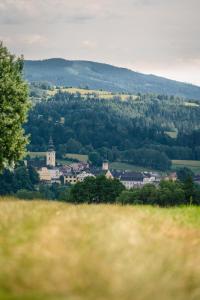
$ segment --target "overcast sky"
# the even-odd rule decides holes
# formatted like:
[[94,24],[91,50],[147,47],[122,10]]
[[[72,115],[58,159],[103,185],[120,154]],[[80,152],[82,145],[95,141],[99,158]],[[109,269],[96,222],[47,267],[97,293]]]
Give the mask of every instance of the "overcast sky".
[[0,39],[16,54],[24,54],[25,59],[39,59],[55,57],[60,57],[68,59],[90,60],[108,63],[129,68],[140,72],[158,74],[171,78],[200,85],[200,0],[0,0]]

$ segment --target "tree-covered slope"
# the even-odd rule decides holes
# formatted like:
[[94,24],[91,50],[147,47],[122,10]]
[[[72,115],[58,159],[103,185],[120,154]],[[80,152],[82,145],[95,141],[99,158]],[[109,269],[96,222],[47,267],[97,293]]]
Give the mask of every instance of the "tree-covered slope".
[[[75,153],[90,154],[99,165],[101,160],[106,158],[110,161],[120,160],[124,162],[132,163],[147,167],[164,170],[170,167],[169,159],[200,159],[200,106],[188,106],[183,99],[176,97],[144,95],[134,100],[122,101],[118,99],[108,100],[101,100],[97,98],[84,98],[80,95],[59,92],[47,101],[42,101],[35,105],[30,113],[28,121],[25,127],[27,133],[31,135],[31,142],[29,146],[29,151],[45,151],[49,141],[49,137],[52,136],[56,146],[57,154],[61,158],[66,153]],[[173,138],[169,136],[168,132],[176,133],[177,138]]]
[[46,60],[36,61],[25,60],[24,70],[25,76],[30,82],[37,81],[45,81],[51,84],[61,86],[73,86],[75,87],[80,86],[84,87],[87,86],[92,89],[102,89],[115,92],[144,93],[152,93],[183,96],[192,99],[200,100],[200,87],[175,81],[152,75],[146,75],[123,68],[115,67],[111,65],[86,61],[72,61],[61,59],[50,59]]

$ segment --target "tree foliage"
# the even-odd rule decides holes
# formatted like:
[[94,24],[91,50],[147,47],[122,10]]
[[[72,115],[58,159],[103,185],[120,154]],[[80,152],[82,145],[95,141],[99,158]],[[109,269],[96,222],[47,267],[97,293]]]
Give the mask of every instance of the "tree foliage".
[[[63,92],[59,92],[48,101],[43,101],[39,103],[31,110],[28,122],[25,126],[27,133],[31,134],[31,143],[29,147],[29,151],[45,151],[48,144],[49,136],[52,135],[55,144],[60,157],[67,152],[73,152],[85,154],[89,154],[94,164],[99,165],[103,159],[107,159],[112,162],[117,160],[160,170],[166,170],[170,168],[170,159],[195,159],[200,156],[200,143],[198,139],[198,134],[200,127],[199,121],[200,117],[200,107],[189,107],[184,105],[185,99],[160,95],[139,95],[136,100],[132,100],[122,101],[118,99],[110,100],[105,100],[89,97],[85,98],[78,94],[71,94]],[[166,132],[177,129],[178,133],[178,138],[171,138]],[[192,132],[195,127],[196,133]]]
[[108,179],[104,176],[99,176],[96,178],[90,177],[86,178],[83,182],[80,182],[76,184],[71,188],[70,195],[70,201],[74,203],[114,203],[116,199],[125,188],[122,183],[118,180],[117,179],[111,180],[113,179]]
[[19,190],[25,190],[34,191],[35,187],[35,185],[39,184],[39,176],[37,172],[34,168],[31,167],[19,166],[12,171],[5,169],[0,176],[0,195],[4,195],[13,194],[17,192]]
[[17,58],[9,53],[6,47],[5,48],[1,42],[0,44],[0,171],[6,166],[12,165],[15,162],[21,158],[24,153],[27,142],[27,137],[25,137],[24,132],[22,125],[26,120],[29,107],[28,96],[28,92],[27,85],[23,78],[22,74],[23,66],[23,58]]
[[200,186],[193,183],[192,177],[188,177],[186,181],[183,183],[179,181],[166,181],[164,180],[160,182],[159,186],[155,187],[157,186],[151,184],[147,184],[141,188],[134,188],[129,191],[123,191],[116,200],[123,205],[128,204],[139,204],[158,205],[162,207],[193,204],[200,205]]

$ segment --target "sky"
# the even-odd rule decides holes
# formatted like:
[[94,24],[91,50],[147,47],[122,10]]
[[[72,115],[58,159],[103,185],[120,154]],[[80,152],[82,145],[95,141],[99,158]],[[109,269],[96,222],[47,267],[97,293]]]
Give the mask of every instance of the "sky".
[[42,59],[59,57],[67,59],[89,60],[107,63],[145,73],[158,75],[177,80],[200,85],[200,0],[0,0],[0,38],[13,54],[19,55],[23,54],[26,59]]

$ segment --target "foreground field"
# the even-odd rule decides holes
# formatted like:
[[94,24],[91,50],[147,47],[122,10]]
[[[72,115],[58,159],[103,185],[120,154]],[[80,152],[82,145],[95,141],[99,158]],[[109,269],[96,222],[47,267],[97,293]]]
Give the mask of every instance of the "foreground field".
[[125,207],[106,205],[89,206],[85,205],[76,206],[53,202],[29,202],[4,199],[0,200],[0,299],[19,300],[41,300],[45,299],[56,300],[62,299],[73,300],[104,300],[108,299],[119,300],[161,300],[179,300],[200,299],[200,269],[199,265],[200,259],[200,208],[193,207],[168,209],[164,209],[149,207]]

